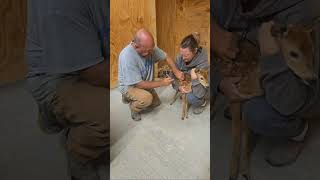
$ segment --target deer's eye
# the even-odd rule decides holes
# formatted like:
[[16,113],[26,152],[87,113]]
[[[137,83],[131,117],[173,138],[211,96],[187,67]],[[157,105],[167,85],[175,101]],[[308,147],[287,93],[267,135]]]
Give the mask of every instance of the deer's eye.
[[299,56],[300,55],[296,52],[292,51],[290,51],[290,56],[294,58],[298,58]]

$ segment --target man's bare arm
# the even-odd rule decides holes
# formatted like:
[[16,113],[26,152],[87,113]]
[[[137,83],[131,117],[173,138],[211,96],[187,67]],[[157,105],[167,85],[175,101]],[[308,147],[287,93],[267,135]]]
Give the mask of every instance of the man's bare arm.
[[136,87],[142,89],[151,89],[170,85],[173,81],[173,79],[171,78],[166,78],[160,81],[142,81],[136,84]]
[[166,62],[168,63],[172,70],[172,71],[177,78],[181,80],[185,79],[184,78],[184,76],[183,72],[182,72],[176,67],[175,63],[171,57],[167,56],[166,58]]
[[157,88],[162,86],[162,82],[160,81],[142,81],[137,84],[136,85],[137,88],[144,89],[150,89]]
[[172,70],[174,72],[178,71],[178,69],[175,64],[172,58],[168,56],[166,58],[166,62],[168,63]]

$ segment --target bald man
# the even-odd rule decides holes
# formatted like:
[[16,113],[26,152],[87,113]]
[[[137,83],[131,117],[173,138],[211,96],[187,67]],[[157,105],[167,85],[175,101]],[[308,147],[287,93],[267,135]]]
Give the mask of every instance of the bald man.
[[141,120],[141,113],[143,112],[150,111],[161,104],[160,100],[157,94],[154,89],[159,87],[172,85],[173,79],[169,78],[166,78],[160,81],[153,81],[154,68],[154,64],[160,60],[166,60],[176,77],[180,79],[184,79],[183,73],[177,69],[174,62],[164,51],[159,48],[155,46],[154,39],[151,33],[145,29],[140,29],[135,35],[134,40],[122,50],[119,56],[119,72],[118,76],[119,84],[119,89],[122,94],[123,100],[124,103],[128,103],[131,110],[131,116],[133,120],[137,121]]

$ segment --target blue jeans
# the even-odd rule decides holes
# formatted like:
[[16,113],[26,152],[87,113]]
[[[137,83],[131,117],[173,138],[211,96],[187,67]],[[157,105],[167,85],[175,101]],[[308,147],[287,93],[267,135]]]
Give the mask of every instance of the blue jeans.
[[248,122],[249,128],[254,132],[258,134],[266,136],[281,137],[293,137],[299,135],[303,130],[304,126],[304,122],[301,118],[297,117],[289,116],[283,116],[278,112],[266,101],[265,97],[261,96],[253,98],[246,102],[242,104],[242,109],[244,117]]
[[202,105],[202,103],[203,105],[205,101],[205,97],[199,98],[194,95],[195,94],[189,93],[187,95],[187,99],[190,105],[195,106],[193,107],[198,107]]

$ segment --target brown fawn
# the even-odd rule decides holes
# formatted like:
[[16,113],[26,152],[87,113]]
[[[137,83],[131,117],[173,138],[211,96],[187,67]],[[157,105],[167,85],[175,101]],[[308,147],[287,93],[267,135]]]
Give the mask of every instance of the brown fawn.
[[[249,131],[246,120],[242,118],[241,103],[255,96],[262,95],[263,91],[260,85],[260,80],[259,49],[248,41],[244,40],[239,43],[240,52],[235,61],[231,63],[231,68],[228,70],[223,72],[224,75],[229,76],[234,76],[239,75],[242,77],[240,81],[237,85],[238,91],[246,98],[241,98],[236,101],[230,102],[230,110],[232,118],[232,132],[233,144],[230,171],[230,180],[237,180],[239,175],[248,180],[250,179],[249,166],[250,168],[250,156],[253,147],[249,139]],[[304,81],[317,79],[316,70],[314,67],[314,60],[315,49],[312,37],[314,30],[314,26],[310,27],[295,25],[289,25],[284,28],[274,24],[270,31],[278,44],[285,61],[289,68],[299,77]],[[227,63],[221,65],[225,67]]]
[[[182,100],[182,114],[181,119],[184,120],[184,118],[188,118],[188,113],[189,105],[187,99],[187,95],[186,93],[182,93],[178,90],[177,90],[170,105],[172,105],[176,100],[179,97],[179,95]],[[197,76],[197,78],[202,86],[207,87],[209,87],[209,81],[208,83],[209,77],[208,69],[203,69],[195,68],[195,72]],[[184,87],[186,89],[192,89],[191,76],[189,73],[184,73],[185,77],[183,81],[179,80],[178,81],[177,85],[180,86]],[[160,68],[159,69],[159,77],[162,78],[169,76],[171,74],[171,70],[168,65],[165,65]]]

